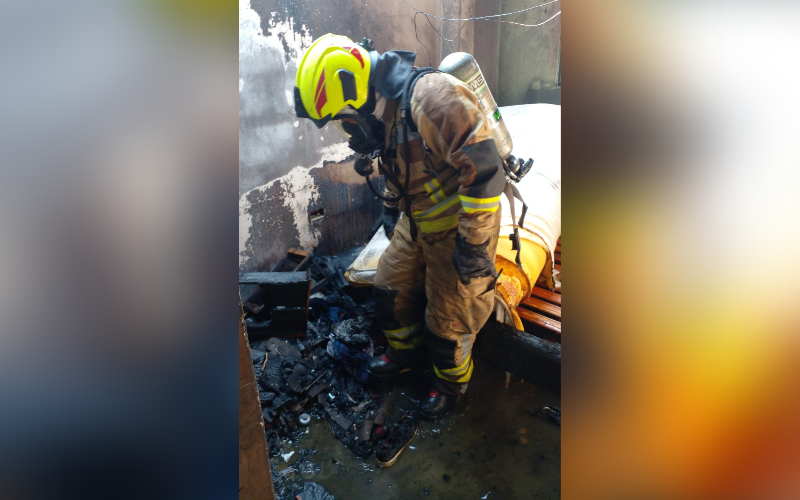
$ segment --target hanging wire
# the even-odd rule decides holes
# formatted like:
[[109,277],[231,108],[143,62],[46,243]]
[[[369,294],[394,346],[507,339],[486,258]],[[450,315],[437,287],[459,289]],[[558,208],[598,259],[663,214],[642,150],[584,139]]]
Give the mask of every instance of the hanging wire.
[[553,19],[561,14],[561,10],[554,15],[546,20],[540,23],[536,24],[527,24],[510,21],[497,20],[491,19],[481,19],[484,20],[493,21],[503,23],[511,24],[528,27],[536,27],[541,26]]
[[[421,11],[412,5],[406,0],[401,0],[415,11],[413,20],[415,32],[415,37],[420,44],[426,49],[430,63],[431,59],[430,52],[426,45],[418,38],[417,29],[417,15],[421,14],[425,16],[431,27],[441,39],[450,42],[454,42],[460,38],[460,34],[467,22],[479,20],[491,21],[529,27],[535,27],[542,26],[561,14],[561,10],[543,22],[536,24],[528,24],[502,20],[496,18],[517,14],[556,3],[561,0],[554,0],[538,5],[512,12],[494,15],[465,18],[445,18]],[[464,21],[454,39],[448,39],[441,34],[434,26],[429,18],[435,18],[444,21]]]
[[[413,9],[418,13],[425,15],[425,16],[447,21],[461,21],[484,20],[488,20],[491,18],[507,16],[516,14],[545,6],[559,1],[561,0],[554,0],[538,5],[512,12],[494,15],[465,18],[445,18],[437,16],[421,11],[412,5],[406,0],[401,0],[407,5]],[[560,11],[553,17],[555,17],[561,13]],[[548,21],[553,18],[551,17]]]

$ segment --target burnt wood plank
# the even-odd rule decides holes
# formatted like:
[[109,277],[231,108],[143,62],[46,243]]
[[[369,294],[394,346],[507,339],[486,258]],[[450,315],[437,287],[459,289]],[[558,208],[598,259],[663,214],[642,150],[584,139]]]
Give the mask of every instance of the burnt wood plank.
[[312,252],[299,249],[290,248],[288,253],[293,256],[295,261],[299,261],[294,269],[295,272],[302,271],[306,269],[310,263]]
[[258,288],[248,297],[247,302],[251,304],[264,304],[266,307],[258,313],[258,319],[263,320],[268,319],[268,315],[272,308],[279,306],[292,306],[308,308],[311,283],[306,272],[277,272],[275,273],[243,273],[239,275],[240,284],[257,284]]
[[528,333],[517,330],[512,327],[490,320],[481,330],[477,337],[473,351],[475,355],[496,365],[502,369],[522,378],[557,395],[561,395],[561,345],[546,341]]
[[240,296],[239,301],[239,498],[245,498],[271,500],[276,498],[273,486],[268,455],[258,391],[247,334],[244,324]]
[[307,331],[307,324],[308,314],[307,309],[299,307],[283,307],[272,310],[269,314],[269,319],[265,320],[247,318],[246,322],[247,328],[252,340],[258,340],[272,336],[305,336]]
[[299,272],[263,272],[239,273],[239,284],[277,285],[288,285],[308,280],[307,272],[301,271]]

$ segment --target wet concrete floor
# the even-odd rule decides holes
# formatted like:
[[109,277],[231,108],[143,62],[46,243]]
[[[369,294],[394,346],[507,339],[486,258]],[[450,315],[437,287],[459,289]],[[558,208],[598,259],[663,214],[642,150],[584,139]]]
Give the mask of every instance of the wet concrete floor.
[[[506,375],[504,371],[485,361],[477,359],[469,389],[459,401],[453,413],[438,423],[421,422],[416,436],[394,466],[384,469],[377,465],[374,454],[365,460],[360,460],[334,437],[326,421],[315,420],[297,444],[283,446],[286,452],[316,447],[318,452],[308,458],[322,468],[315,474],[293,473],[290,477],[297,480],[312,480],[322,485],[339,500],[426,499],[457,500],[560,499],[560,428],[541,415],[533,416],[528,408],[535,411],[544,405],[560,406],[561,398],[512,376],[509,388],[505,389]],[[415,397],[428,390],[408,378],[397,387],[392,395],[396,405],[401,408],[414,406],[408,396]],[[300,454],[296,452],[286,462],[280,455],[271,459],[278,470],[287,468],[298,459]]]

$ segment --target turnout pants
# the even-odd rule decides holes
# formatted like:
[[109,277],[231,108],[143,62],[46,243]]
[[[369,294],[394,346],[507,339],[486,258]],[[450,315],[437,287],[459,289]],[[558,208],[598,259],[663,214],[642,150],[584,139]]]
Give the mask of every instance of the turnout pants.
[[[386,355],[393,362],[409,364],[419,361],[424,354],[423,346],[427,345],[434,372],[434,388],[444,394],[458,395],[465,392],[473,370],[472,348],[476,335],[492,313],[494,304],[494,277],[474,278],[467,286],[461,283],[452,260],[457,228],[441,233],[428,234],[420,232],[415,242],[411,239],[409,218],[403,217],[398,223],[389,246],[380,259],[374,283],[374,289],[379,327],[383,330],[389,345]],[[494,261],[499,233],[500,210],[495,213],[497,228],[487,249]]]

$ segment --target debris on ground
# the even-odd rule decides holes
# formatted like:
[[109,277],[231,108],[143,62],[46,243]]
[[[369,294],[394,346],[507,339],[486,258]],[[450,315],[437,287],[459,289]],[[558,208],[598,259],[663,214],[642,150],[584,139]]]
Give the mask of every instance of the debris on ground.
[[375,431],[375,435],[380,436],[376,445],[376,457],[379,464],[385,467],[393,465],[399,456],[409,444],[416,434],[417,430],[418,422],[415,414],[409,413],[405,413],[400,417],[396,423],[389,419]]
[[[307,331],[306,338],[272,338],[250,342],[252,355],[270,457],[282,456],[280,471],[272,470],[275,489],[279,499],[301,499],[330,498],[315,489],[314,483],[303,478],[321,472],[320,462],[310,459],[317,452],[316,448],[299,450],[293,447],[313,420],[325,420],[333,434],[362,461],[378,450],[382,457],[396,457],[408,444],[416,432],[417,416],[413,408],[395,409],[387,397],[373,396],[367,388],[367,364],[373,355],[385,352],[385,339],[373,324],[377,310],[368,290],[351,287],[342,277],[342,266],[336,257],[311,257],[309,271],[314,284],[309,300]],[[330,457],[334,467],[346,468],[336,457]],[[362,462],[362,473],[374,471],[366,462]]]
[[314,474],[320,472],[321,468],[313,462],[309,460],[305,457],[301,457],[293,466],[299,473],[304,474]]
[[527,409],[535,416],[541,414],[547,416],[551,422],[559,426],[561,425],[561,412],[560,408],[554,406],[546,405],[539,409],[540,410],[535,411],[530,408]]
[[349,469],[343,465],[342,462],[335,457],[331,457],[331,459],[332,463],[343,470],[347,471]]
[[333,495],[326,491],[322,486],[315,482],[307,481],[304,485],[302,492],[295,497],[299,500],[335,500]]

